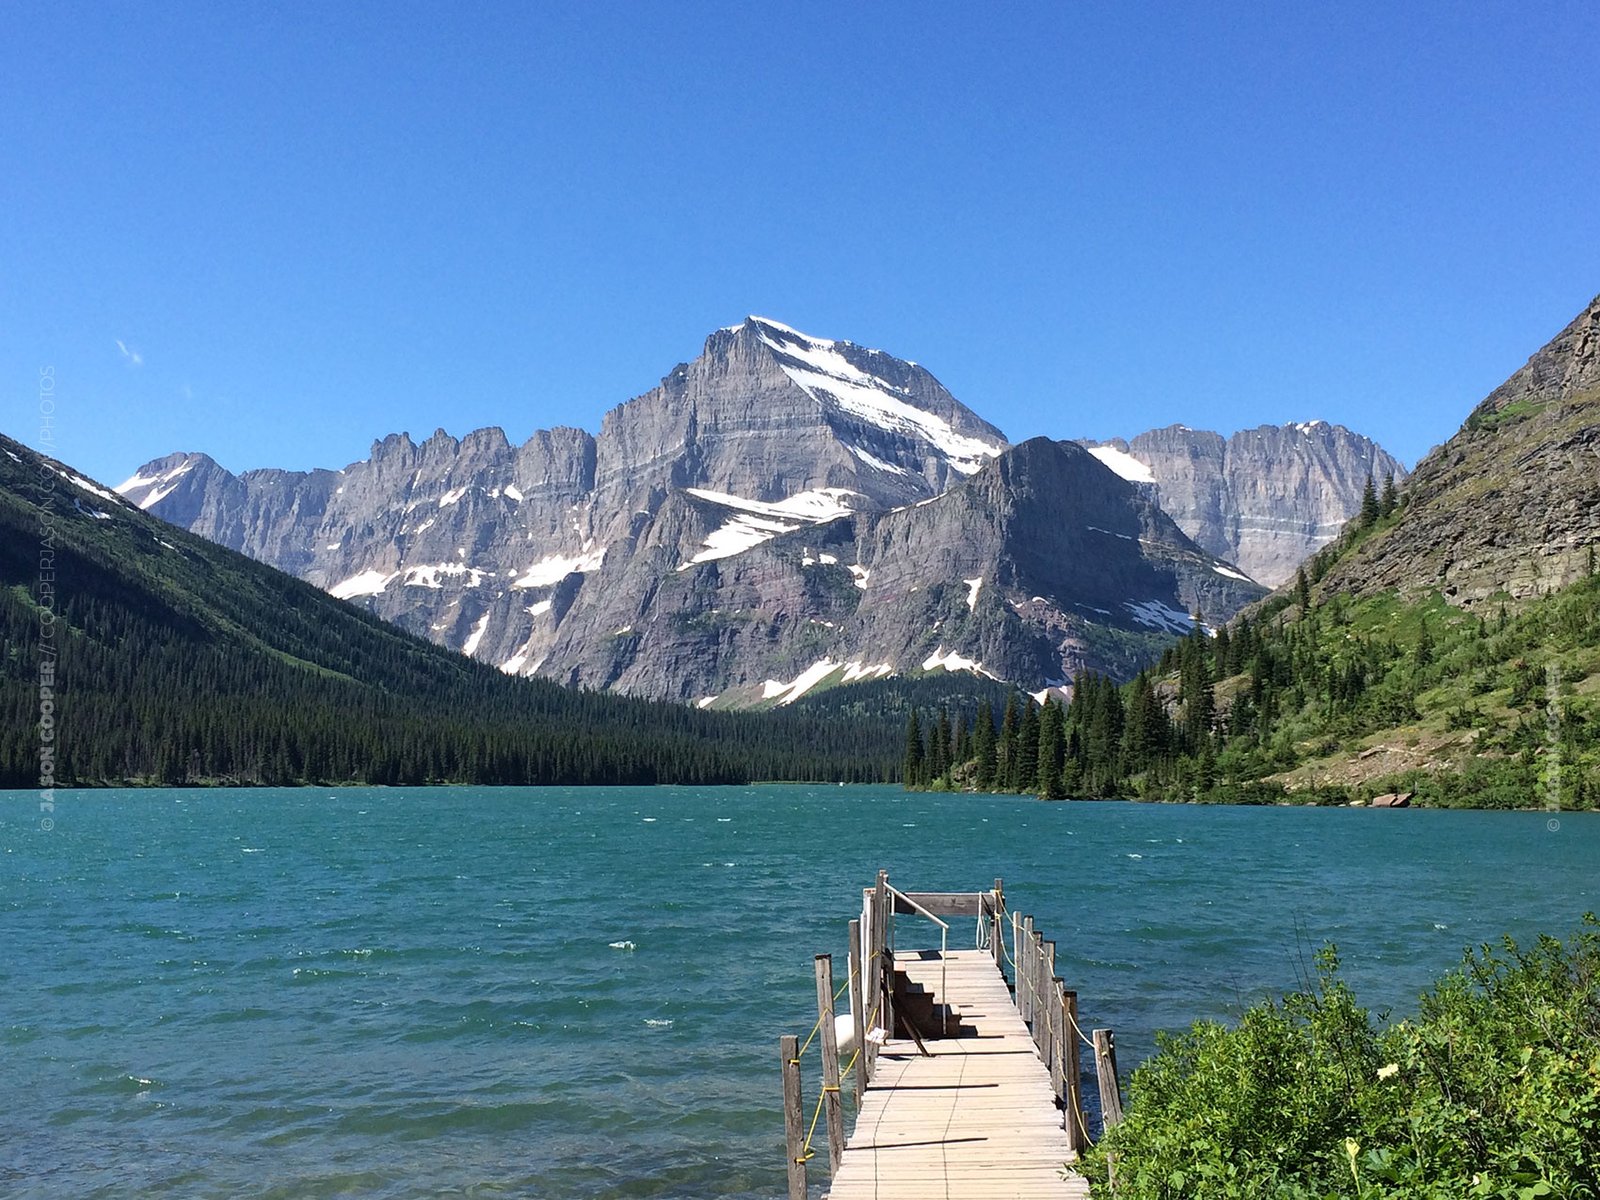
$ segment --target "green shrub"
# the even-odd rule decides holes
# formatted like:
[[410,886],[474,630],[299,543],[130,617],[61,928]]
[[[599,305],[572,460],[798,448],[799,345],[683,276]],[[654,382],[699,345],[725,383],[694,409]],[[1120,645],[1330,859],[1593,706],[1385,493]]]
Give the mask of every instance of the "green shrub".
[[1463,1197],[1592,1199],[1600,1196],[1600,926],[1591,914],[1570,943],[1544,937],[1526,951],[1507,938],[1500,949],[1484,946],[1422,997],[1417,1018],[1385,1026],[1375,1024],[1339,977],[1334,950],[1319,954],[1317,981],[1302,991],[1251,1007],[1233,1028],[1203,1021],[1182,1035],[1162,1037],[1157,1053],[1133,1074],[1126,1120],[1087,1154],[1083,1166],[1098,1196],[1108,1196],[1108,1164],[1114,1155],[1117,1200],[1272,1197],[1287,1200],[1394,1197],[1432,1200]]

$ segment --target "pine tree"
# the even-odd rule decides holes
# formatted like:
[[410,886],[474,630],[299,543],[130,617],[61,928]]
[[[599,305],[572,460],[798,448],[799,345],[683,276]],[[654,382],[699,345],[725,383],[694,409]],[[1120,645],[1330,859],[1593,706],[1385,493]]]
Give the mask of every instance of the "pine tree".
[[979,790],[987,790],[994,785],[997,767],[996,737],[992,708],[986,701],[979,709],[976,717],[972,739],[975,768],[974,783]]
[[1037,769],[1039,738],[1039,710],[1033,699],[1028,697],[1017,731],[1014,771],[1010,784],[1012,790],[1024,793],[1035,792],[1037,785]]
[[1041,798],[1051,800],[1066,799],[1062,778],[1062,762],[1064,754],[1064,725],[1061,707],[1048,697],[1040,715],[1039,744],[1037,766],[1037,789]]
[[912,709],[908,717],[902,773],[904,785],[909,788],[921,786],[923,780],[924,750],[922,736],[916,710]]
[[1380,503],[1380,516],[1387,519],[1398,506],[1398,493],[1394,478],[1392,473],[1387,473]]
[[1309,581],[1303,567],[1297,569],[1296,586],[1296,598],[1302,616],[1309,614],[1311,603],[1311,595]]
[[1183,721],[1185,746],[1190,753],[1196,753],[1209,744],[1215,712],[1214,688],[1206,655],[1192,650],[1185,654],[1180,679],[1180,696],[1184,713]]
[[930,781],[935,781],[947,776],[950,764],[950,728],[947,710],[941,705],[935,726],[930,730],[927,770]]
[[1380,504],[1372,476],[1369,472],[1366,478],[1360,510],[1360,527],[1364,529],[1371,529],[1377,522],[1380,515]]
[[995,777],[996,786],[1004,790],[1015,789],[1017,742],[1021,716],[1017,693],[1012,692],[1008,697],[1001,723],[997,747],[997,765]]
[[1433,662],[1435,644],[1429,625],[1424,621],[1421,626],[1417,643],[1414,650],[1413,659],[1416,668],[1425,668]]

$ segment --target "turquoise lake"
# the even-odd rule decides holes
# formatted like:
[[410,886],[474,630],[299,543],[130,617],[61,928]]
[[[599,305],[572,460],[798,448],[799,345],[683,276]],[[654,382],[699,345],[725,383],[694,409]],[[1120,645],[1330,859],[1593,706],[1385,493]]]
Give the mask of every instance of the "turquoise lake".
[[[1358,996],[1374,1008],[1410,1012],[1417,992],[1473,943],[1546,931],[1565,936],[1600,902],[1600,815],[1174,807],[903,794],[899,789],[767,786],[742,789],[536,789],[137,791],[58,793],[52,831],[41,830],[35,793],[0,793],[0,1026],[7,1102],[0,1114],[0,1193],[7,1196],[778,1197],[784,1189],[776,1039],[814,1021],[813,953],[843,954],[845,925],[880,865],[905,890],[978,890],[1003,877],[1009,902],[1059,942],[1059,971],[1079,992],[1085,1023],[1115,1028],[1125,1068],[1152,1047],[1156,1030],[1234,1013],[1257,998],[1294,987],[1322,942],[1337,941]],[[900,945],[938,944],[901,917]]]

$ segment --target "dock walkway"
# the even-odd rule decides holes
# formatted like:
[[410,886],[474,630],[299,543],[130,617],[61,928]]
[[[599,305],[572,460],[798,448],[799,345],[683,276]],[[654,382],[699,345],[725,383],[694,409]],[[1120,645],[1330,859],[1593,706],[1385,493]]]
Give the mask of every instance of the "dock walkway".
[[1013,1002],[1006,982],[988,950],[944,951],[943,972],[938,957],[897,954],[894,964],[931,991],[942,982],[962,1030],[957,1037],[925,1041],[928,1058],[907,1038],[885,1042],[828,1194],[832,1200],[908,1200],[1014,1198],[1088,1198],[1088,1185],[1080,1176],[1065,1177],[1063,1168],[1076,1159],[1054,1097],[1050,1074]]
[[[825,1140],[831,1180],[823,1195],[837,1200],[1088,1200],[1088,1182],[1074,1168],[1091,1139],[1082,1098],[1083,1049],[1088,1046],[1105,1128],[1121,1118],[1113,1031],[1096,1028],[1092,1040],[1079,1028],[1077,995],[1057,974],[1057,947],[1026,917],[1008,909],[1001,881],[981,892],[901,892],[881,870],[875,886],[863,890],[861,917],[849,922],[849,968],[844,985],[837,987],[830,954],[814,956],[818,1020],[809,1037],[780,1037],[789,1200],[808,1200],[807,1166]],[[807,1050],[816,1046],[821,1079],[808,1126],[804,1099]],[[970,949],[950,947],[968,920],[975,931]],[[855,1096],[853,1131],[846,1137],[845,1092]],[[907,942],[929,936],[938,948],[908,949]],[[848,991],[848,1011],[836,1006]]]

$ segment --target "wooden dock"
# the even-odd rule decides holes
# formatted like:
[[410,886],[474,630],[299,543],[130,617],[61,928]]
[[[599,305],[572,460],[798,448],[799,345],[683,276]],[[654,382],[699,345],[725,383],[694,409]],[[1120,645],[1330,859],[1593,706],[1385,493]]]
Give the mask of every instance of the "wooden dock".
[[[835,1200],[928,1200],[939,1197],[990,1197],[1088,1198],[1087,1183],[1064,1172],[1077,1158],[1055,1098],[1050,1075],[991,955],[986,950],[955,950],[945,955],[945,986],[962,1031],[956,1037],[924,1041],[928,1057],[909,1038],[886,1041],[828,1194]],[[939,981],[941,962],[916,956],[895,959],[914,981],[930,989]]]
[[[795,1037],[782,1039],[790,1200],[807,1196],[806,1169],[824,1110],[832,1179],[824,1194],[832,1200],[1087,1199],[1089,1185],[1072,1168],[1089,1141],[1080,1095],[1080,1049],[1086,1040],[1077,1027],[1076,996],[1055,977],[1055,948],[1026,919],[1006,911],[999,880],[992,891],[969,893],[900,893],[880,874],[877,887],[864,890],[862,919],[850,922],[850,975],[846,986],[834,991],[830,956],[817,956],[818,1026],[806,1045],[819,1044],[820,1086],[809,1132],[801,1100],[803,1048]],[[1113,1090],[1103,1104],[1109,1120],[1120,1114],[1110,1031],[1095,1031],[1096,1065]],[[844,1094],[856,1097],[853,1131],[844,1137]],[[850,991],[849,1014],[835,1018],[833,1003]],[[958,924],[961,938],[977,948],[950,948]],[[895,930],[908,917],[914,928]]]

